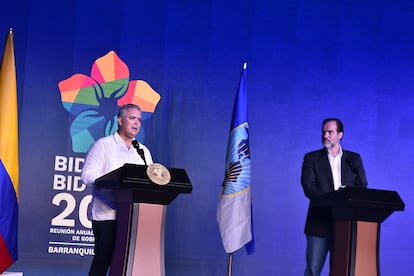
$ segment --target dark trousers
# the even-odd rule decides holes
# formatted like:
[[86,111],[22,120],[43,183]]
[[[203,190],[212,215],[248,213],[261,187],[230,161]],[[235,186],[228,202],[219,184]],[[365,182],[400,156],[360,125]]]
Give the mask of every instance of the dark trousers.
[[107,273],[111,263],[114,248],[116,232],[116,220],[100,221],[92,220],[92,227],[95,239],[94,244],[94,257],[89,272],[89,276],[105,276]]

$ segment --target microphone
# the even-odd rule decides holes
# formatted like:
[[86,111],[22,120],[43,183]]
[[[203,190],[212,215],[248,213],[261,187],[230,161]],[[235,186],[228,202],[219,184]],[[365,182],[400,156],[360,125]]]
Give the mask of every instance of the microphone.
[[361,179],[359,174],[359,170],[354,166],[352,161],[348,159],[346,161],[347,163],[351,168],[352,173],[356,175],[357,178],[356,179],[355,183],[356,185],[354,186],[358,187],[362,187],[362,184]]
[[139,142],[137,140],[133,140],[132,143],[133,147],[135,148],[142,159],[143,160],[145,165],[147,165],[144,153],[144,150],[143,149],[139,147]]

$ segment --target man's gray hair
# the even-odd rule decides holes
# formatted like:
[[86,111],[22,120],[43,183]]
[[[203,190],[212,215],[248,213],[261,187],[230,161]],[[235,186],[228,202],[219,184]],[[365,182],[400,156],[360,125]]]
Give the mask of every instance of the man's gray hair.
[[131,108],[138,109],[136,110],[142,111],[140,107],[138,105],[134,104],[130,104],[132,103],[129,104],[125,104],[120,107],[118,113],[118,118],[124,116],[126,111],[127,110]]

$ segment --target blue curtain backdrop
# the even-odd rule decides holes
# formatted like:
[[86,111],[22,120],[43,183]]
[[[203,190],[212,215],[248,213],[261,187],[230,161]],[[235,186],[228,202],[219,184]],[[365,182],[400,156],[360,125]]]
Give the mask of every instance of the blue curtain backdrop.
[[[308,204],[300,185],[300,171],[303,153],[320,148],[320,123],[325,117],[336,116],[342,118],[346,127],[342,147],[361,153],[365,165],[370,188],[397,190],[406,204],[406,211],[394,213],[382,224],[380,246],[381,275],[411,275],[413,270],[414,234],[413,207],[414,125],[414,4],[409,0],[332,0],[263,0],[147,1],[125,0],[40,1],[16,0],[2,3],[0,11],[0,35],[4,39],[11,26],[15,32],[14,40],[18,83],[20,135],[20,198],[19,259],[9,271],[22,271],[27,275],[86,275],[91,259],[86,250],[90,247],[87,223],[83,217],[88,200],[88,190],[80,191],[67,184],[79,174],[75,165],[61,169],[62,159],[70,165],[85,155],[73,152],[69,131],[73,117],[63,108],[57,83],[76,73],[90,74],[93,62],[113,49],[129,67],[131,79],[145,79],[162,97],[154,114],[143,123],[146,145],[151,148],[154,160],[171,167],[185,168],[193,184],[193,194],[179,196],[168,208],[165,247],[167,275],[226,275],[227,257],[222,246],[215,215],[224,173],[228,128],[242,63],[248,61],[247,84],[249,103],[250,147],[252,159],[252,190],[256,251],[249,257],[243,249],[234,254],[233,275],[302,275],[305,262],[305,240],[303,229]],[[76,242],[86,243],[84,252],[59,251],[57,244]],[[56,175],[66,177],[66,185],[56,185]],[[56,218],[66,210],[70,210],[69,214]],[[71,229],[83,230],[79,233],[69,233]]]

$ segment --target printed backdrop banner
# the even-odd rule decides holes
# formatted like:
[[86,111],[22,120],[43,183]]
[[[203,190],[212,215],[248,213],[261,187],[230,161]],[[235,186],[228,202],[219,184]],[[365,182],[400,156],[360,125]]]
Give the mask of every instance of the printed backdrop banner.
[[305,238],[303,231],[308,202],[299,183],[303,153],[321,148],[320,137],[321,121],[326,117],[340,117],[345,125],[343,148],[361,153],[364,163],[370,188],[397,190],[406,204],[406,211],[392,214],[381,226],[380,255],[382,275],[410,275],[412,267],[414,220],[412,182],[414,157],[409,153],[414,151],[414,114],[411,110],[414,105],[414,35],[413,6],[410,0],[392,1],[263,1],[259,0],[153,1],[120,0],[50,1],[16,0],[3,2],[0,11],[0,36],[13,27],[19,112],[19,199],[18,260],[8,269],[28,275],[86,275],[92,258],[94,239],[89,218],[90,190],[79,179],[86,151],[95,140],[116,130],[115,116],[119,105],[129,102],[139,103],[144,109],[143,126],[138,138],[151,149],[154,161],[173,168],[185,168],[193,185],[193,193],[181,195],[168,206],[165,239],[166,275],[224,275],[227,268],[227,256],[223,248],[216,218],[217,206],[223,174],[231,114],[227,110],[233,103],[240,65],[247,60],[249,65],[249,144],[254,161],[251,168],[255,253],[248,256],[243,249],[234,253],[233,275],[303,275],[305,263]]
[[[104,56],[97,59],[93,64],[90,76],[79,73],[59,82],[58,86],[61,94],[62,105],[72,115],[69,129],[70,135],[72,156],[67,156],[55,155],[54,162],[53,189],[55,193],[52,199],[52,204],[58,207],[59,211],[51,220],[51,226],[49,230],[50,238],[48,249],[48,254],[57,254],[87,256],[93,255],[93,243],[94,239],[88,214],[91,197],[90,192],[80,180],[80,174],[85,157],[79,157],[86,153],[92,144],[101,137],[113,134],[117,129],[117,106],[130,103],[138,104],[143,109],[143,122],[151,116],[160,98],[159,94],[153,90],[149,84],[142,80],[130,80],[130,74],[127,66],[113,50]],[[137,138],[143,142],[142,132]],[[81,153],[78,157],[72,155],[75,153]]]

